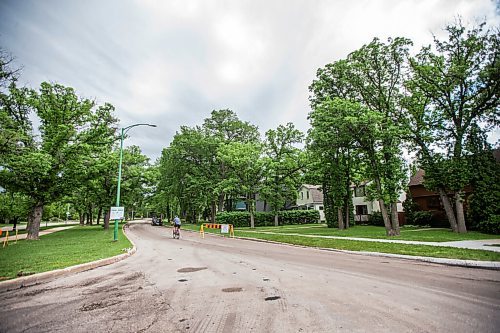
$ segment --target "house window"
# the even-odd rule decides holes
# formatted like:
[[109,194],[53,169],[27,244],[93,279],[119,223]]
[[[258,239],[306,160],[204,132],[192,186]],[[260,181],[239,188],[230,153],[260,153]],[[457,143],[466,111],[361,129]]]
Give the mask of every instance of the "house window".
[[307,199],[309,199],[309,191],[306,192]]
[[302,191],[300,192],[301,196],[301,200],[305,199],[304,198],[303,192]]
[[319,210],[321,211],[325,208],[323,206],[319,206]]
[[438,197],[431,197],[427,198],[427,207],[430,208],[440,208],[441,206],[440,198]]
[[359,187],[355,187],[355,197],[364,197],[366,196],[365,187],[366,186],[357,186]]
[[357,205],[355,206],[356,210],[356,215],[368,215],[368,212],[367,205]]

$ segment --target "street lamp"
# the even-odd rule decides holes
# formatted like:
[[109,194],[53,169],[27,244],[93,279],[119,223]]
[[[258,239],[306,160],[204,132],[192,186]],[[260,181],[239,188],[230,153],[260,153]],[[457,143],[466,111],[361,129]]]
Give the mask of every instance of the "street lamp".
[[[116,207],[120,207],[120,195],[121,177],[122,169],[123,149],[123,145],[124,135],[132,128],[138,126],[145,126],[156,127],[156,125],[143,123],[139,123],[141,124],[135,124],[121,129],[121,133],[120,154],[119,162],[118,177],[117,191],[116,202]],[[118,241],[118,219],[115,219],[114,228],[114,241]]]

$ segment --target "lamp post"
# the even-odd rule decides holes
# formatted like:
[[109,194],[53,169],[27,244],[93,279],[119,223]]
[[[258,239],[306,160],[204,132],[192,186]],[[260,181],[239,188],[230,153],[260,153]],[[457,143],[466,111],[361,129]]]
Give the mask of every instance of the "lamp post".
[[[121,129],[121,133],[120,154],[119,162],[118,175],[117,193],[116,200],[116,207],[120,207],[120,193],[121,179],[122,169],[123,149],[123,145],[124,135],[132,128],[138,126],[145,126],[156,127],[156,125],[143,123],[139,123],[141,124],[135,124]],[[119,220],[115,218],[114,229],[114,241],[118,241],[118,224]]]

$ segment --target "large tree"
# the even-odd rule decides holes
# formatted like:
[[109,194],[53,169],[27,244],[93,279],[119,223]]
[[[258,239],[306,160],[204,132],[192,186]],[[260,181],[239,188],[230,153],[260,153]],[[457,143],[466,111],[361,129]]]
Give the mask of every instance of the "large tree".
[[[329,117],[345,119],[346,123],[334,121],[336,128],[331,128],[334,132],[338,131],[341,136],[335,137],[336,145],[321,144],[321,149],[319,143],[328,133],[323,130],[316,131],[313,124],[310,139],[319,150],[326,149],[328,156],[334,160],[334,167],[341,170],[335,175],[330,172],[323,172],[325,181],[325,194],[327,198],[335,192],[336,202],[342,202],[341,197],[345,197],[345,191],[338,186],[339,180],[343,185],[345,177],[349,178],[349,171],[345,172],[340,171],[346,169],[353,154],[365,165],[366,178],[375,182],[373,197],[378,200],[388,235],[399,235],[399,225],[397,209],[397,203],[404,179],[400,132],[395,121],[395,114],[403,85],[401,72],[403,71],[410,41],[403,38],[396,38],[384,43],[377,39],[353,52],[345,59],[329,65],[318,71],[318,79],[314,81],[310,88],[313,111],[310,117],[317,126],[323,120],[329,121]],[[358,126],[363,127],[366,120],[376,120],[376,127],[370,132],[358,131]],[[338,210],[342,206],[338,203],[334,207]],[[324,130],[332,124],[324,124]],[[348,124],[352,128],[345,128]]]
[[[111,127],[115,121],[111,114],[112,108],[108,105],[97,108],[93,101],[79,98],[73,89],[56,84],[42,83],[38,92],[27,89],[19,89],[11,85],[8,93],[3,96],[0,107],[0,128],[4,128],[15,136],[15,142],[10,141],[6,150],[2,152],[0,170],[0,185],[10,191],[22,193],[29,197],[32,203],[28,224],[28,239],[37,239],[44,205],[52,202],[72,192],[78,185],[78,174],[85,156],[89,156],[94,148],[101,145],[100,138],[115,131]],[[35,130],[29,119],[31,113],[39,119],[40,126]]]
[[262,154],[262,145],[259,143],[247,142],[249,143],[234,142],[223,146],[218,152],[218,157],[225,165],[228,171],[227,176],[221,183],[222,190],[226,193],[233,193],[237,195],[244,195],[247,203],[247,208],[250,213],[250,223],[251,229],[255,227],[254,217],[255,205],[255,200],[256,194],[260,192],[263,186],[263,178],[264,172]]
[[[235,142],[246,143],[254,143],[259,141],[259,135],[258,128],[254,125],[239,119],[236,113],[228,109],[224,109],[220,110],[214,110],[209,118],[205,119],[202,127],[207,134],[215,143],[217,147],[217,151],[227,145]],[[217,174],[214,174],[214,180],[219,183],[227,179],[228,170],[225,162],[219,159],[212,161],[215,163],[217,170]],[[217,203],[218,210],[219,212],[223,210],[226,197],[226,194],[219,185],[214,190],[216,193],[218,198]]]
[[264,149],[265,155],[264,162],[265,176],[264,185],[261,189],[260,193],[262,199],[269,203],[275,215],[275,225],[278,226],[278,210],[282,209],[287,201],[292,202],[296,202],[296,192],[301,180],[301,173],[304,163],[304,157],[302,151],[295,146],[303,141],[303,135],[291,122],[285,125],[280,125],[275,129],[268,130],[265,135]]
[[[412,141],[419,155],[421,163],[426,172],[425,183],[428,188],[438,191],[453,231],[466,232],[463,204],[464,196],[463,188],[471,181],[471,173],[467,161],[467,155],[471,154],[466,145],[467,137],[480,135],[499,125],[500,109],[498,104],[500,89],[500,36],[498,30],[487,30],[484,24],[468,29],[460,22],[445,27],[448,34],[447,39],[441,40],[435,37],[433,46],[423,47],[418,54],[410,59],[411,71],[406,85],[409,93],[404,105],[406,109],[408,126],[412,133]],[[453,193],[455,211],[448,197],[449,192]]]

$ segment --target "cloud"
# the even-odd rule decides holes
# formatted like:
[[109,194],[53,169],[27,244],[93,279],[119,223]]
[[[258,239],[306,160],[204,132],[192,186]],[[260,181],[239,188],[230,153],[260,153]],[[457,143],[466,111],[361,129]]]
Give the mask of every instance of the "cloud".
[[485,19],[492,26],[499,26],[498,6],[491,0],[415,0],[313,1],[194,1],[128,0],[71,2],[62,0],[34,1],[11,1],[0,1],[0,45],[13,53],[18,63],[24,65],[22,80],[35,88],[44,80],[55,81],[74,87],[80,95],[114,104],[123,127],[138,122],[155,123],[159,128],[137,128],[132,131],[125,144],[136,144],[154,160],[169,143],[180,126],[201,124],[213,109],[232,108],[242,119],[258,125],[262,132],[291,120],[303,131],[308,129],[309,97],[308,88],[318,68],[341,58],[376,37],[382,38],[404,36],[413,39],[416,49],[432,41],[432,34],[443,35],[443,26],[460,16],[466,24]]

